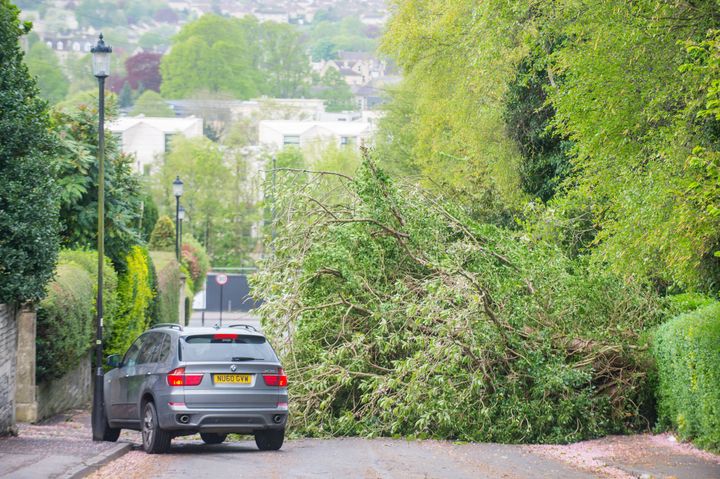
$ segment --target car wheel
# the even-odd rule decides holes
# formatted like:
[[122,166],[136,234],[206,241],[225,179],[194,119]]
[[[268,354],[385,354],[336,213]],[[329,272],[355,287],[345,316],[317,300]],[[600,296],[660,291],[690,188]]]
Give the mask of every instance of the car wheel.
[[157,412],[153,402],[147,402],[144,407],[144,412],[142,420],[142,435],[143,447],[146,452],[150,454],[159,454],[168,452],[170,448],[171,436],[168,432],[161,429],[159,424]]
[[205,443],[210,445],[215,444],[219,444],[223,442],[227,438],[227,434],[215,433],[200,433],[201,438]]
[[273,430],[257,431],[255,434],[255,440],[257,447],[261,450],[279,450],[284,442],[285,429],[278,430]]

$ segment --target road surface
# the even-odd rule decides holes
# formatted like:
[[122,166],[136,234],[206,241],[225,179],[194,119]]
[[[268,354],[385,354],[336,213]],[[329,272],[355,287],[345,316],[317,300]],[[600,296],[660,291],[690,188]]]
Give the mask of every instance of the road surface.
[[251,440],[208,446],[197,440],[174,439],[171,454],[148,456],[139,448],[105,466],[89,477],[97,479],[165,478],[169,479],[217,477],[284,478],[332,478],[387,479],[441,478],[466,479],[595,478],[626,479],[635,478],[720,479],[720,458],[668,440],[668,436],[640,435],[608,438],[565,446],[531,446],[484,444],[458,444],[446,441],[411,441],[381,438],[303,439],[287,441],[280,451],[260,452]]

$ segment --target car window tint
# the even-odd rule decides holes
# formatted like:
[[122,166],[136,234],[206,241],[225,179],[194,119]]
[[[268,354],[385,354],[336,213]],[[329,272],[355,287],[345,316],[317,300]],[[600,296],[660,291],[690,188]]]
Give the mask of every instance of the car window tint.
[[145,338],[146,337],[142,336],[135,340],[135,341],[128,350],[125,355],[122,362],[122,367],[129,366],[135,366],[137,363],[137,359],[141,349],[142,344]]
[[162,343],[162,335],[159,333],[149,333],[147,336],[141,347],[141,351],[138,357],[137,364],[145,364],[154,362],[158,354],[158,351]]
[[171,345],[171,337],[167,334],[162,334],[163,339],[159,347],[159,350],[156,362],[162,363],[167,361],[170,353]]
[[262,360],[269,361],[277,361],[276,355],[264,337],[251,335],[225,334],[203,334],[184,337],[182,351],[183,361],[220,361],[224,362]]

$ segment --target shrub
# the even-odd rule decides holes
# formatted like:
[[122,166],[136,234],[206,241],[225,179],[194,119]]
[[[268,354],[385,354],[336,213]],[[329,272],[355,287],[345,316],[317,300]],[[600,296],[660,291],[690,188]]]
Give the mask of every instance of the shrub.
[[118,280],[118,309],[108,339],[106,349],[106,354],[124,354],[133,341],[150,325],[153,300],[155,293],[153,289],[153,267],[149,256],[146,250],[139,246],[134,246],[126,258],[127,270]]
[[151,255],[157,274],[157,293],[155,299],[157,306],[157,316],[151,318],[150,325],[161,323],[179,323],[179,315],[180,293],[181,282],[180,275],[180,266],[173,253],[152,251]]
[[[106,256],[103,269],[103,291],[104,327],[106,332],[111,331],[114,318],[117,311],[117,298],[118,276],[109,257]],[[91,276],[93,283],[92,295],[94,299],[91,305],[93,318],[96,318],[97,276],[98,265],[96,251],[74,250],[61,250],[59,257],[59,262],[71,262],[75,263],[81,267]]]
[[[64,250],[60,253],[54,281],[49,284],[47,297],[38,304],[37,351],[37,381],[54,378],[67,372],[77,365],[78,361],[93,346],[92,341],[95,334],[97,282],[97,251]],[[105,257],[104,274],[104,317],[105,331],[111,331],[113,319],[117,306],[117,275],[109,258]]]
[[657,363],[659,382],[657,391],[658,409],[658,427],[662,429],[673,428],[684,439],[692,439],[698,446],[720,451],[720,303],[715,303],[677,317],[659,327],[654,337],[653,350]]
[[210,268],[210,263],[209,258],[205,249],[192,235],[186,234],[183,239],[181,258],[183,265],[186,267],[189,274],[189,278],[192,282],[192,287],[191,289],[193,296],[204,289],[206,276]]
[[398,187],[367,159],[353,180],[334,175],[310,174],[303,185],[293,184],[292,174],[279,178],[278,222],[274,248],[254,282],[255,294],[266,301],[260,309],[265,330],[274,340],[292,379],[290,393],[297,412],[292,426],[309,435],[392,435],[503,442],[566,442],[645,427],[653,405],[648,376],[648,358],[638,353],[639,333],[658,323],[660,309],[653,294],[569,258],[553,245],[535,243],[518,233],[470,220],[460,207],[413,186]]
[[48,158],[53,142],[48,133],[49,120],[45,103],[40,97],[35,81],[30,75],[24,63],[19,37],[29,31],[29,23],[19,21],[19,8],[6,0],[0,0],[0,102],[0,302],[32,301],[42,298],[52,277],[58,253],[59,207],[59,190],[53,178],[52,163]]
[[55,378],[71,370],[91,347],[94,334],[94,310],[93,278],[83,267],[73,262],[61,262],[56,269],[55,279],[47,286],[47,296],[39,303],[37,313],[37,332],[36,341],[37,355],[36,374],[38,382]]
[[162,216],[157,221],[151,235],[149,246],[152,251],[175,251],[175,234],[176,236],[175,226],[172,220],[167,216]]

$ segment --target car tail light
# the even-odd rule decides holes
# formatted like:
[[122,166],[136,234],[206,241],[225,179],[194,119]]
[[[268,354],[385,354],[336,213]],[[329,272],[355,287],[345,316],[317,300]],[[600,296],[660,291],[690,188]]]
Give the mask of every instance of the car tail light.
[[230,333],[217,333],[219,334],[214,334],[212,338],[214,340],[221,340],[230,339],[235,340],[238,336],[238,334]]
[[266,385],[269,386],[283,387],[287,386],[288,382],[287,376],[282,368],[278,368],[277,374],[262,374]]
[[167,381],[169,386],[195,386],[199,385],[202,381],[204,374],[201,373],[197,374],[185,374],[185,367],[180,367],[182,368],[177,368],[169,372],[167,376]]

